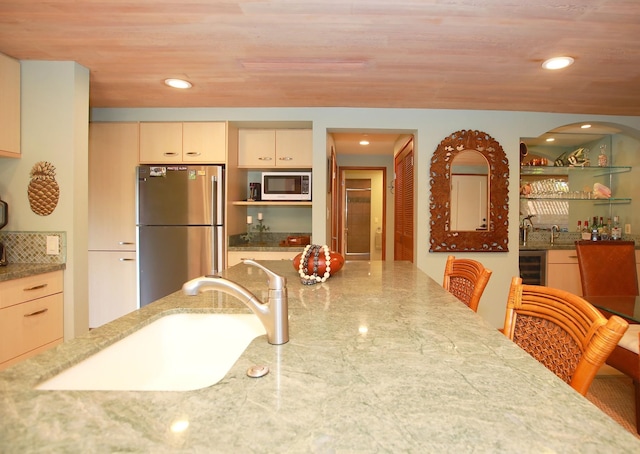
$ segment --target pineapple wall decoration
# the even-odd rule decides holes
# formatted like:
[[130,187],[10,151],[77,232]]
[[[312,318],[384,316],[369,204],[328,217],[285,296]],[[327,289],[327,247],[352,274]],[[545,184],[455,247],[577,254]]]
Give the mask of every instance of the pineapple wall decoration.
[[44,216],[50,215],[57,206],[59,198],[59,186],[55,178],[55,168],[51,163],[44,161],[40,161],[33,166],[30,172],[30,181],[28,187],[28,197],[31,208],[33,212],[39,215]]

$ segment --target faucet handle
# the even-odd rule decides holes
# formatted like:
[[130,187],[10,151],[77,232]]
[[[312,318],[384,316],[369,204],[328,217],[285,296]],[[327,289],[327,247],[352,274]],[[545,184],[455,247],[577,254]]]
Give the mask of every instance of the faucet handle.
[[269,285],[269,290],[283,290],[286,286],[286,277],[277,274],[256,261],[249,259],[244,259],[243,262],[245,264],[254,266],[263,270],[267,274]]

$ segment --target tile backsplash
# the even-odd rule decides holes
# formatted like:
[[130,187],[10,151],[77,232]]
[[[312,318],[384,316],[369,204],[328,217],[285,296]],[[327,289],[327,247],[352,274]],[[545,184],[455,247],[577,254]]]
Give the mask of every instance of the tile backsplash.
[[[62,263],[66,263],[66,251],[67,247],[66,232],[20,232],[0,231],[0,241],[4,246],[8,263],[49,263],[53,264]],[[57,236],[59,239],[59,255],[47,255],[47,236]]]

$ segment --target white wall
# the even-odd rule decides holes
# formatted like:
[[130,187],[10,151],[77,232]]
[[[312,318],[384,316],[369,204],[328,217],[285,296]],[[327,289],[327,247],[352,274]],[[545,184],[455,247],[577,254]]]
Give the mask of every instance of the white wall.
[[[70,339],[88,330],[88,278],[87,241],[88,229],[87,200],[88,127],[89,105],[89,70],[72,62],[21,61],[21,84],[22,122],[21,127],[22,155],[20,159],[0,159],[0,193],[10,206],[9,224],[4,228],[9,231],[65,231],[67,236],[67,259],[64,283],[64,327],[65,339]],[[49,161],[56,167],[56,179],[60,188],[59,202],[55,210],[48,216],[40,216],[32,212],[27,197],[30,170],[37,161]]]

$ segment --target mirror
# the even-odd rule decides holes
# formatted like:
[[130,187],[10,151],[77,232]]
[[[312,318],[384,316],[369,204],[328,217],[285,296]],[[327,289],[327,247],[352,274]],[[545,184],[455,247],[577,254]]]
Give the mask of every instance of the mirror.
[[489,187],[488,170],[488,163],[482,154],[473,150],[466,150],[461,152],[452,160],[451,175],[451,231],[475,231],[487,229],[488,209],[488,191]]
[[[430,175],[430,232],[430,252],[443,252],[466,251],[473,252],[508,252],[508,181],[509,175],[508,160],[500,144],[489,135],[481,131],[461,130],[450,135],[439,144],[431,160]],[[472,220],[460,224],[460,217],[453,212],[472,211]],[[486,181],[486,195],[478,194],[476,190],[483,185]],[[478,217],[486,213],[486,222],[476,226]],[[469,182],[461,174],[475,175]],[[484,200],[487,204],[486,210],[481,204]],[[461,178],[464,182],[461,187],[458,182]],[[454,195],[454,182],[457,187]]]

